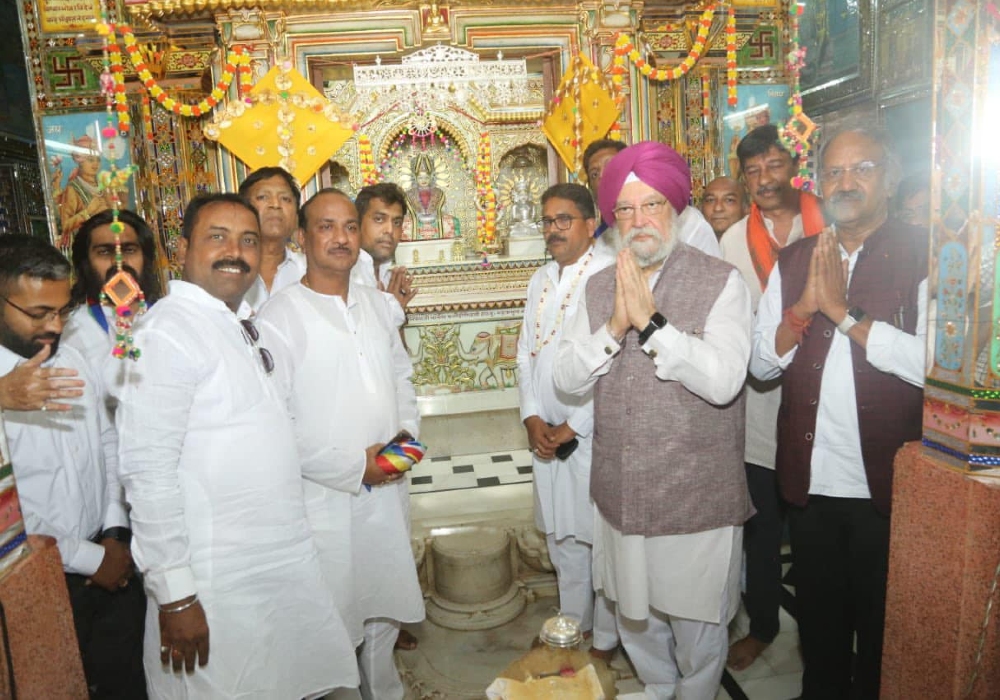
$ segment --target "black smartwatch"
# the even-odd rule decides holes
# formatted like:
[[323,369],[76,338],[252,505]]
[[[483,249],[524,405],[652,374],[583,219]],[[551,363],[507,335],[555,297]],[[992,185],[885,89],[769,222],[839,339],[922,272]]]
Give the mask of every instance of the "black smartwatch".
[[108,528],[101,533],[101,539],[110,538],[128,545],[131,541],[132,535],[131,529],[120,526]]
[[640,346],[644,345],[656,331],[666,326],[667,320],[663,315],[658,312],[654,312],[650,318],[648,325],[638,334],[638,342]]

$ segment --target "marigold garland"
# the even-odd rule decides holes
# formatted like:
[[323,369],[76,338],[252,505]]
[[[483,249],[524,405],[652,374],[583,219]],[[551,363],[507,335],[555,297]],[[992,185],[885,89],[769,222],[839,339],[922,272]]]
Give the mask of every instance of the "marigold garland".
[[[688,54],[679,65],[668,69],[654,69],[646,59],[641,56],[633,43],[626,34],[620,33],[616,36],[612,72],[612,80],[616,88],[616,100],[622,95],[622,88],[625,72],[625,62],[626,56],[641,74],[647,78],[658,82],[675,80],[686,75],[701,58],[706,51],[707,42],[715,11],[722,7],[724,3],[714,3],[703,11],[698,21],[699,25],[697,36]],[[729,7],[726,30],[726,54],[728,101],[732,107],[736,104],[736,82],[737,76],[735,26],[735,7]]]
[[475,180],[478,204],[477,209],[477,221],[478,243],[481,250],[488,252],[496,247],[496,196],[492,186],[491,146],[488,133],[483,132],[480,136],[476,167]]
[[374,159],[371,142],[368,136],[364,134],[360,134],[358,138],[359,154],[359,164],[362,181],[365,186],[379,183],[378,173],[376,169]]
[[[210,113],[222,100],[237,74],[240,76],[239,91],[241,99],[245,99],[250,89],[250,55],[241,46],[237,46],[228,54],[221,78],[210,94],[195,104],[184,103],[169,95],[157,82],[147,66],[134,34],[127,25],[101,22],[96,27],[98,33],[112,42],[116,41],[116,35],[120,33],[125,43],[125,49],[142,85],[153,99],[166,109],[182,117],[199,117]],[[124,79],[121,53],[116,43],[109,43],[111,70],[116,82],[116,101],[119,105],[119,118],[126,109]]]
[[818,127],[803,111],[800,87],[800,73],[805,63],[806,47],[799,45],[799,18],[804,9],[803,3],[793,1],[789,8],[789,22],[791,43],[792,47],[787,56],[787,68],[791,78],[791,94],[788,101],[789,109],[789,119],[779,128],[779,136],[787,150],[798,157],[799,173],[791,179],[793,187],[809,191],[815,190],[815,184],[810,175],[808,164],[810,148],[809,142]]

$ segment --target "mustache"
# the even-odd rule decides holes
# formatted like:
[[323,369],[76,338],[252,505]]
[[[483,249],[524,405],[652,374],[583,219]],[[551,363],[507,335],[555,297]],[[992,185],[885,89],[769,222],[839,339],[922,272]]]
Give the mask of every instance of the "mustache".
[[844,201],[861,201],[864,197],[863,193],[857,190],[852,190],[850,191],[840,191],[833,194],[829,199],[830,202],[835,204]]
[[557,242],[565,243],[567,240],[565,236],[558,234],[551,234],[545,238],[546,245],[551,245],[552,243]]
[[755,193],[758,196],[765,196],[775,194],[779,191],[779,188],[774,186],[762,186],[757,189]]
[[244,273],[251,273],[251,268],[247,262],[239,258],[233,258],[231,259],[221,259],[212,264],[212,269],[220,269],[224,267],[235,267]]
[[627,245],[631,244],[634,239],[640,235],[648,235],[656,238],[660,237],[659,232],[654,228],[647,226],[641,227],[633,227],[627,232],[623,238],[623,243]]

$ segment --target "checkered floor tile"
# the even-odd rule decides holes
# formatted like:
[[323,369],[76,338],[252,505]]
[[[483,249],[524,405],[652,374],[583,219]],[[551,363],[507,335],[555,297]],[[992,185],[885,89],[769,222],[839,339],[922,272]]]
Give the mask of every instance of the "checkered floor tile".
[[446,491],[531,482],[532,478],[532,456],[528,450],[519,450],[508,453],[490,453],[449,457],[435,457],[423,461],[408,473],[411,494]]

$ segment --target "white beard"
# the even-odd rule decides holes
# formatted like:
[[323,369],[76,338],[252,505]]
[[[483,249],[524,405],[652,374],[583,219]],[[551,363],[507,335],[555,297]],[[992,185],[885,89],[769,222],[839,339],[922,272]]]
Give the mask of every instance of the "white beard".
[[[667,258],[674,249],[676,240],[672,233],[667,234],[666,241],[655,228],[648,226],[630,228],[624,237],[616,225],[607,230],[603,235],[608,236],[616,252],[628,247],[632,252],[641,268],[645,268],[657,265]],[[637,243],[633,240],[642,233],[652,237],[653,241],[642,243]]]

